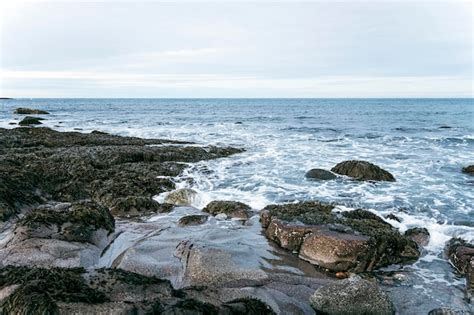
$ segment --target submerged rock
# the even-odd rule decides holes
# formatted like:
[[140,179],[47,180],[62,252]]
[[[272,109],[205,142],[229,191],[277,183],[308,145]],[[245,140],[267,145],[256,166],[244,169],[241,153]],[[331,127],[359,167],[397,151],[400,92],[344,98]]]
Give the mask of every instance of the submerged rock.
[[24,115],[35,114],[49,114],[49,112],[42,110],[37,109],[23,108],[17,108],[16,110],[15,108],[14,114],[20,114]]
[[462,168],[462,172],[470,175],[474,175],[474,165],[470,165]]
[[27,116],[22,120],[18,123],[18,124],[22,126],[33,125],[37,125],[42,124],[41,121],[45,119],[42,118],[29,116]]
[[393,315],[396,311],[392,302],[386,294],[374,283],[364,280],[359,277],[352,277],[347,279],[338,281],[324,286],[317,290],[310,299],[311,306],[314,308],[317,314],[340,315],[360,314],[373,315]]
[[209,213],[215,216],[220,214],[224,214],[228,217],[233,218],[247,220],[252,214],[251,207],[243,203],[234,201],[225,201],[220,200],[216,201],[212,201],[201,211]]
[[335,206],[318,202],[302,202],[294,204],[271,205],[264,208],[260,214],[262,226],[266,229],[265,233],[268,238],[278,243],[281,247],[299,253],[299,257],[312,263],[335,272],[342,271],[351,271],[355,272],[370,271],[376,268],[397,263],[407,263],[416,260],[420,254],[417,244],[409,238],[400,234],[396,229],[375,214],[365,210],[358,210],[342,212],[333,212]]
[[331,180],[336,178],[338,177],[331,172],[323,169],[310,169],[305,175],[305,177],[309,179],[322,180]]
[[349,161],[345,161],[338,164],[331,169],[332,172],[342,175],[348,176],[358,180],[367,181],[389,181],[393,182],[395,179],[392,174],[376,165],[366,161],[351,160]]
[[197,192],[195,190],[188,188],[181,188],[183,189],[178,189],[169,193],[165,198],[165,202],[171,204],[181,206],[190,206],[193,202],[197,196]]

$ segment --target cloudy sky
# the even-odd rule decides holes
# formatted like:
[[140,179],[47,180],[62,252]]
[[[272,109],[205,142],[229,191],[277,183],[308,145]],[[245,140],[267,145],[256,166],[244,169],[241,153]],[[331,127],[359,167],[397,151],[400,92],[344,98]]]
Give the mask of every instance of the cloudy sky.
[[217,2],[181,1],[166,2],[152,1],[105,1],[93,2],[0,0],[1,41],[0,52],[0,96],[21,97],[473,97],[473,5],[471,1],[311,1],[299,2],[289,1]]

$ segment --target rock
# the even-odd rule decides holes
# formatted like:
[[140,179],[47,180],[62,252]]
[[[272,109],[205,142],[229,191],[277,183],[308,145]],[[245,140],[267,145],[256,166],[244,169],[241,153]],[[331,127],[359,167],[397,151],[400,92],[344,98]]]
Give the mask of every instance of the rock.
[[404,235],[409,238],[416,242],[420,247],[424,247],[424,246],[428,245],[430,239],[430,235],[427,229],[425,228],[421,228],[417,227],[415,228],[411,228],[406,231]]
[[0,303],[0,313],[6,314],[142,314],[244,314],[248,312],[256,314],[274,314],[273,310],[263,302],[254,298],[242,298],[224,302],[217,301],[213,304],[190,297],[194,291],[174,290],[169,281],[153,277],[149,277],[117,269],[105,269],[87,270],[80,268],[69,269],[55,268],[45,269],[39,268],[13,267],[0,268],[0,289],[7,288],[12,288]]
[[395,179],[392,174],[376,165],[365,161],[351,160],[349,161],[345,161],[338,164],[331,169],[332,172],[342,175],[348,176],[358,180],[367,181],[389,181],[393,182]]
[[[60,132],[45,128],[26,128],[0,129],[0,220],[6,221],[24,208],[34,206],[52,200],[63,202],[72,202],[80,200],[89,199],[110,209],[114,215],[128,217],[159,212],[166,212],[172,209],[172,205],[161,205],[152,200],[152,196],[175,189],[174,184],[170,178],[179,175],[186,167],[187,163],[227,156],[243,151],[239,149],[228,148],[187,146],[182,142],[174,142],[169,140],[149,139],[116,136],[97,132],[87,134],[75,132]],[[176,145],[166,146],[170,143]]]
[[385,216],[386,219],[390,219],[395,221],[400,222],[402,221],[399,217],[392,213],[389,214]]
[[239,259],[235,259],[231,251],[207,244],[188,241],[182,241],[176,249],[175,256],[179,258],[184,268],[184,274],[181,281],[182,287],[199,286],[208,286],[217,287],[238,285],[242,287],[260,285],[269,281],[268,275],[263,270],[249,267],[245,263],[245,253],[240,253]]
[[474,244],[471,244],[459,238],[453,238],[447,243],[445,252],[450,261],[456,269],[460,274],[466,276],[466,291],[467,299],[471,300],[474,293]]
[[317,313],[332,315],[355,314],[378,315],[390,315],[395,314],[396,310],[392,302],[386,294],[374,283],[364,280],[359,277],[352,277],[347,279],[338,281],[334,283],[326,285],[320,288],[311,296],[310,301],[311,305]]
[[470,175],[474,175],[474,165],[470,165],[466,167],[464,167],[462,168],[462,172]]
[[429,315],[469,315],[473,314],[469,311],[466,311],[452,308],[448,307],[441,307],[443,308],[439,308],[431,310],[428,314]]
[[207,221],[208,217],[207,215],[189,215],[187,216],[181,217],[178,222],[179,227],[180,226],[184,226],[199,225],[204,223]]
[[474,245],[469,243],[462,239],[458,238],[453,238],[447,243],[446,248],[446,253],[453,266],[457,269],[460,274],[464,275],[467,273],[470,262],[473,257],[474,259]]
[[174,205],[166,203],[161,204],[148,197],[136,196],[129,196],[125,197],[118,198],[114,201],[110,211],[112,215],[122,217],[135,217],[144,215],[152,213],[163,213],[172,211]]
[[23,126],[34,125],[42,124],[41,121],[41,120],[45,120],[43,118],[28,116],[27,115],[24,119],[19,122],[19,125]]
[[193,202],[196,197],[197,197],[197,193],[195,190],[187,188],[181,188],[183,189],[178,189],[168,194],[165,198],[165,202],[170,204],[182,206],[190,206]]
[[209,213],[215,216],[219,214],[226,214],[227,217],[239,219],[246,220],[252,215],[250,206],[240,202],[230,201],[212,201],[201,211]]
[[412,262],[418,258],[420,254],[417,244],[409,238],[400,234],[396,229],[375,214],[361,209],[352,211],[339,212],[333,212],[335,206],[318,202],[301,202],[295,204],[271,205],[264,208],[260,213],[261,223],[265,229],[265,235],[283,248],[299,253],[299,257],[321,267],[335,272],[344,271],[363,272],[391,264]]
[[30,115],[31,114],[49,114],[49,112],[42,110],[26,108],[17,108],[16,110],[15,108],[14,114]]
[[331,180],[336,178],[338,177],[331,172],[323,169],[310,169],[305,175],[305,177],[309,179],[324,180]]
[[17,223],[13,236],[4,248],[0,248],[0,266],[11,265],[19,266],[56,267],[89,267],[97,263],[102,251],[109,243],[109,236],[114,230],[115,225],[113,217],[109,213],[107,209],[92,202],[76,202],[68,206],[64,204],[57,208],[53,206],[34,209]]

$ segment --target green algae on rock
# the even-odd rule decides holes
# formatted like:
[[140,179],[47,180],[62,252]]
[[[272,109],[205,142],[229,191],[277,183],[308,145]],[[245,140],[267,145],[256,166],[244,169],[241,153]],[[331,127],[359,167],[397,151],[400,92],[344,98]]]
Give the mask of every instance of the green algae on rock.
[[334,271],[350,271],[359,272],[368,271],[391,264],[412,262],[418,258],[420,254],[417,244],[409,238],[400,234],[395,228],[376,215],[368,211],[360,209],[350,211],[336,212],[334,205],[317,202],[302,202],[293,204],[271,205],[264,208],[260,214],[262,225],[268,238],[276,242],[282,247],[299,253],[299,257],[321,267]]

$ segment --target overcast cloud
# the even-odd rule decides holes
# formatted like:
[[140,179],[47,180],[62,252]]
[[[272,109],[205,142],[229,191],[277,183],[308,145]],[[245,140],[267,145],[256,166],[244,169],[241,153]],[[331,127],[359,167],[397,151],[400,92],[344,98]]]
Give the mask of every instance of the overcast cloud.
[[21,97],[453,97],[472,97],[473,51],[472,3],[455,1],[345,2],[324,1],[304,2],[142,2],[21,2],[17,0],[1,0],[0,96]]

